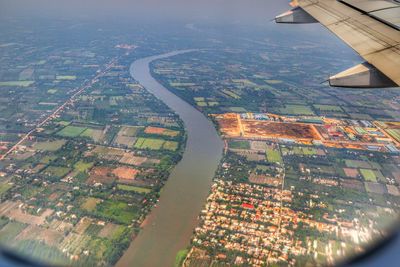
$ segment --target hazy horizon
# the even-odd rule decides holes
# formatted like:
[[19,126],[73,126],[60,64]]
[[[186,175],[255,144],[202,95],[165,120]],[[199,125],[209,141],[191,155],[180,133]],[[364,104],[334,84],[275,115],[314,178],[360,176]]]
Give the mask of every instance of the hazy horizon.
[[160,21],[171,20],[213,22],[253,24],[261,24],[267,22],[280,12],[290,8],[287,1],[281,0],[252,0],[248,1],[242,0],[206,0],[202,1],[188,0],[148,0],[144,1],[134,0],[86,0],[82,1],[74,0],[67,1],[63,0],[0,0],[0,17],[29,16],[43,18],[47,17],[87,19],[141,19],[155,22]]

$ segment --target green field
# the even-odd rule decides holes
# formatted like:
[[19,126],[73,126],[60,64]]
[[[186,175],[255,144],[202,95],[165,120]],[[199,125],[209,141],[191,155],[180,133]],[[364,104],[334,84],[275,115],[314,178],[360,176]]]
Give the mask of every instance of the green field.
[[362,175],[366,181],[375,182],[377,182],[376,176],[373,170],[367,169],[360,169],[360,171]]
[[203,107],[207,106],[207,103],[206,102],[202,102],[200,101],[195,103],[198,105],[196,106]]
[[309,147],[294,147],[293,150],[294,153],[298,155],[303,155],[310,156],[315,155],[317,154],[317,150],[315,148]]
[[109,218],[117,222],[124,224],[130,224],[133,220],[137,218],[138,214],[137,215],[138,209],[139,208],[132,206],[128,206],[128,204],[124,202],[111,200],[105,200],[105,201],[97,205],[96,210],[96,214]]
[[277,150],[267,149],[266,154],[266,155],[268,162],[275,163],[282,163],[283,161],[280,152]]
[[138,138],[134,146],[134,148],[143,149],[160,150],[165,142],[166,141],[162,139],[146,138]]
[[35,82],[33,81],[7,81],[3,82],[0,82],[0,86],[11,87],[27,87],[33,84]]
[[53,177],[61,178],[68,174],[68,173],[70,170],[70,169],[66,167],[50,166],[49,166],[42,172],[50,176],[55,176]]
[[233,149],[250,149],[250,145],[248,141],[229,141],[229,147]]
[[229,110],[233,112],[242,113],[246,112],[247,110],[245,108],[241,107],[229,107]]
[[8,183],[2,183],[4,184],[0,184],[0,197],[4,194],[11,188],[12,188],[12,185]]
[[56,80],[76,80],[77,76],[71,75],[57,75],[56,78]]
[[182,264],[186,257],[189,251],[190,250],[184,249],[183,250],[179,250],[176,256],[174,264],[174,267],[178,267],[182,266]]
[[82,160],[81,160],[76,163],[75,162],[74,169],[80,172],[85,172],[89,170],[94,164],[93,162],[89,162],[87,163]]
[[93,134],[93,129],[89,128],[85,129],[80,135],[80,136],[85,137],[87,137],[92,138]]
[[214,101],[210,101],[209,103],[208,101],[208,106],[212,107],[220,105],[219,104],[219,102]]
[[65,137],[76,137],[78,136],[86,130],[88,128],[83,127],[73,126],[67,126],[57,133],[57,135]]
[[34,143],[34,148],[38,150],[49,151],[55,151],[61,148],[66,142],[65,140],[56,140],[54,141],[39,142],[35,144]]
[[370,168],[371,166],[368,162],[359,160],[345,160],[345,163],[347,167],[354,168]]
[[280,112],[285,114],[298,115],[315,115],[313,111],[312,111],[310,107],[303,105],[292,105],[288,104],[290,105],[285,105],[285,108],[283,108],[279,109]]
[[340,106],[330,105],[321,105],[315,104],[317,105],[312,105],[317,109],[318,109],[322,111],[326,111],[339,112],[343,112],[343,110]]
[[166,141],[163,145],[163,149],[174,151],[176,151],[179,145],[178,142],[172,141]]
[[15,241],[15,237],[28,225],[19,222],[11,221],[1,229],[0,234],[0,244],[10,244],[10,243]]
[[117,187],[120,190],[135,192],[140,193],[147,193],[151,192],[151,189],[141,187],[126,185],[122,184],[118,184]]

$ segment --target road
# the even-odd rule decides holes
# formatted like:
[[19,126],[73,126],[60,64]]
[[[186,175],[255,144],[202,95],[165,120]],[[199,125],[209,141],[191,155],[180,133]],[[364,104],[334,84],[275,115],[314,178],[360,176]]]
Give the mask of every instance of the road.
[[27,133],[14,145],[8,150],[0,157],[0,161],[5,159],[8,155],[17,150],[19,146],[23,144],[37,129],[42,127],[48,122],[53,119],[69,105],[73,103],[79,95],[92,86],[97,82],[99,78],[106,74],[114,65],[118,60],[117,58],[113,58],[105,67],[103,70],[99,70],[95,77],[77,90],[72,96],[50,114],[41,121],[31,130]]

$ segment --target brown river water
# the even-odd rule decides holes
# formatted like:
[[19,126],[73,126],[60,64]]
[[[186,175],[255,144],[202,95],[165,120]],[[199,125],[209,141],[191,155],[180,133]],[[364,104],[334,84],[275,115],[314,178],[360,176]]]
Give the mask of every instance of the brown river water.
[[197,218],[208,195],[214,174],[222,157],[223,143],[211,121],[199,111],[177,96],[169,91],[151,76],[149,65],[152,61],[175,56],[179,54],[192,52],[194,50],[183,50],[136,60],[131,66],[130,70],[131,76],[149,91],[176,112],[184,122],[187,135],[187,143],[182,159],[173,170],[161,193],[160,199],[157,205],[146,218],[146,222],[143,228],[119,261],[116,266],[123,267],[127,266],[134,267],[169,267],[173,265],[177,251],[189,245],[191,235],[198,222]]

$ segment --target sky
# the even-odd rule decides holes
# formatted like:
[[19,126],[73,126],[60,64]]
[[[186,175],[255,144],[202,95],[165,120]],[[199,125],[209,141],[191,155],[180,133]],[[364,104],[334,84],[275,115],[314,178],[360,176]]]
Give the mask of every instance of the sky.
[[276,15],[290,8],[288,0],[0,0],[0,16],[11,16],[15,15],[28,16],[72,18],[100,19],[115,18],[133,18],[144,19],[152,21],[161,21],[174,19],[179,20],[195,20],[210,21],[251,23],[260,24],[271,19]]

